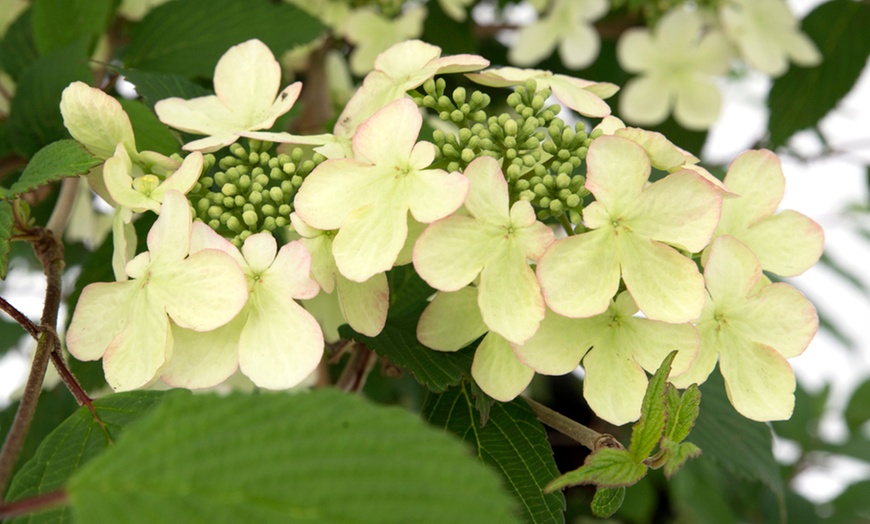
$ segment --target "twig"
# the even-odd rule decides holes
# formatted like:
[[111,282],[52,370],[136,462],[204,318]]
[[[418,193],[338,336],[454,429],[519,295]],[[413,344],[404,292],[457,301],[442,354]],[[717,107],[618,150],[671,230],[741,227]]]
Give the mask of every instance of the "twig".
[[529,398],[524,397],[539,421],[555,430],[585,446],[592,451],[605,447],[621,449],[624,447],[612,435],[599,433],[554,411],[547,407]]
[[368,374],[372,369],[377,359],[375,353],[361,344],[355,344],[349,349],[350,357],[339,378],[336,383],[336,387],[348,392],[356,392],[361,391],[365,384]]
[[0,519],[18,516],[38,511],[42,511],[62,506],[68,503],[68,496],[66,492],[62,490],[55,491],[27,498],[8,504],[4,504],[0,503]]
[[25,233],[34,237],[33,246],[37,257],[43,266],[47,282],[43,311],[40,324],[40,333],[30,373],[14,419],[0,452],[0,493],[5,493],[30,428],[36,409],[49,359],[57,340],[55,332],[61,300],[61,281],[64,265],[63,246],[48,229],[34,228]]
[[14,320],[22,326],[34,339],[38,339],[40,331],[38,326],[34,323],[21,312],[0,296],[0,308],[10,316]]

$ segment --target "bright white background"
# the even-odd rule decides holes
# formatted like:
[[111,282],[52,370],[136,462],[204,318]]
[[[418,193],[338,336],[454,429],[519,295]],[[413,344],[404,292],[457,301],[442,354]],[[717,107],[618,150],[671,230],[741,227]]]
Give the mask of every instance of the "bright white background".
[[[825,228],[827,254],[841,265],[851,270],[870,286],[870,241],[858,234],[860,223],[870,232],[870,214],[848,213],[847,209],[869,205],[867,167],[870,163],[870,74],[867,69],[849,96],[823,120],[821,127],[830,144],[842,152],[831,157],[806,160],[780,155],[787,180],[786,195],[781,207],[797,210],[813,218]],[[870,298],[823,266],[819,265],[790,281],[805,293],[855,344],[853,349],[846,348],[827,333],[821,332],[803,355],[790,360],[802,385],[815,392],[827,384],[833,385],[829,412],[822,427],[823,437],[834,442],[844,439],[846,430],[841,413],[851,392],[870,375]],[[722,83],[726,101],[721,120],[713,129],[703,155],[705,162],[726,163],[756,142],[766,129],[767,116],[765,101],[770,82],[761,75]],[[831,500],[852,482],[870,477],[870,465],[857,461],[831,460],[807,469],[795,480],[795,488],[813,501]],[[13,268],[0,289],[4,297],[35,320],[39,317],[44,283],[41,273],[29,273]],[[32,345],[24,339],[20,351],[9,352],[0,362],[0,408],[21,387],[26,376]],[[790,143],[804,159],[817,157],[822,147],[812,133],[801,133]],[[801,18],[822,0],[788,0]],[[795,452],[787,443],[781,443],[776,450],[781,460],[790,460]]]

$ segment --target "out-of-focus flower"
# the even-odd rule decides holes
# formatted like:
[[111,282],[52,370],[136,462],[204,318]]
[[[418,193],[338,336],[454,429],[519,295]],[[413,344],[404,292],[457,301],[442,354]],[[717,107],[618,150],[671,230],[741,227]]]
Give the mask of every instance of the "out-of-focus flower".
[[815,66],[821,62],[822,56],[813,42],[799,30],[797,21],[786,3],[781,0],[731,0],[722,3],[719,11],[724,31],[750,65],[761,72],[774,77],[780,76],[787,70],[789,60],[805,67]]
[[373,68],[377,56],[394,44],[410,39],[419,37],[422,33],[423,25],[427,12],[426,8],[421,5],[414,5],[404,11],[400,16],[393,20],[386,18],[371,8],[362,8],[354,10],[345,18],[344,22],[338,30],[345,38],[356,46],[350,57],[350,66],[353,73],[357,75],[363,75],[367,73]]
[[678,123],[689,129],[706,129],[717,119],[721,106],[721,96],[712,78],[727,73],[731,56],[731,46],[720,31],[710,31],[702,34],[702,20],[698,13],[676,8],[660,19],[653,31],[643,28],[633,28],[626,31],[618,41],[617,54],[619,62],[626,71],[640,74],[625,85],[621,95],[620,112],[626,120],[642,125],[654,125],[662,122],[672,110]]
[[508,53],[508,58],[511,63],[521,66],[531,66],[548,57],[558,45],[559,53],[563,64],[570,69],[579,69],[591,64],[598,55],[600,44],[599,36],[592,23],[606,14],[609,8],[607,0],[554,0],[548,13],[541,19],[520,29],[516,41],[511,47]]

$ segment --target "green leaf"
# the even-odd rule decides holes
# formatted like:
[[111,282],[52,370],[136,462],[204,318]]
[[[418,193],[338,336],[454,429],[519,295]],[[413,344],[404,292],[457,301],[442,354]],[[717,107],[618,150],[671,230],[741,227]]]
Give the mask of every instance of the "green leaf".
[[670,479],[689,459],[697,457],[701,455],[701,449],[690,442],[675,442],[665,439],[662,443],[662,448],[667,454],[667,459],[663,468],[665,476]]
[[[665,432],[669,440],[679,443],[683,441],[689,434],[700,412],[701,393],[697,385],[692,383],[681,395],[677,392],[676,388],[670,388],[669,394],[667,428]],[[671,392],[676,396],[676,403],[671,403]]]
[[76,141],[71,139],[67,139],[54,142],[40,149],[33,157],[18,180],[10,189],[9,196],[14,196],[28,192],[41,186],[68,177],[77,176],[87,174],[90,169],[102,163],[102,160],[95,157]]
[[213,95],[212,92],[180,75],[130,69],[116,68],[117,72],[122,75],[136,87],[136,91],[143,99],[148,108],[152,110],[157,102],[164,99],[174,97],[189,99],[204,96]]
[[621,507],[625,497],[626,487],[620,487],[616,488],[597,488],[591,504],[591,508],[593,515],[599,518],[608,518],[614,514]]
[[110,522],[261,523],[328,522],[383,523],[389,522],[442,523],[449,522],[512,523],[512,500],[499,487],[498,477],[471,458],[461,444],[400,408],[376,406],[361,398],[332,390],[315,390],[302,393],[254,395],[187,395],[168,398],[150,414],[128,428],[117,444],[77,471],[66,488],[78,522]]
[[[34,417],[24,445],[17,461],[14,472],[18,471],[33,457],[44,438],[68,418],[78,407],[77,403],[64,385],[60,384],[50,389],[46,389],[41,392]],[[19,402],[15,401],[0,413],[0,442],[4,441],[18,409]],[[19,325],[13,324],[19,332],[24,332]],[[20,341],[21,337],[17,335],[15,342]]]
[[435,351],[420,344],[416,337],[416,332],[407,328],[397,327],[388,323],[380,334],[373,338],[355,332],[347,324],[339,327],[339,333],[342,338],[355,340],[364,344],[397,366],[411,372],[419,383],[436,392],[441,392],[452,386],[458,385],[463,378],[469,376],[475,348],[470,347],[453,353],[448,353]]
[[772,449],[772,437],[770,429],[766,424],[749,420],[736,412],[728,399],[721,374],[716,369],[701,387],[705,407],[700,413],[692,432],[692,439],[704,452],[705,457],[714,459],[718,465],[741,477],[760,481],[766,485],[782,500],[784,488],[779,466],[773,456]]
[[870,480],[865,480],[851,485],[830,504],[833,506],[834,513],[828,522],[839,524],[849,524],[870,521],[870,506],[868,506],[868,500],[870,500]]
[[566,487],[584,484],[593,484],[597,486],[613,488],[630,486],[643,478],[648,469],[646,465],[635,462],[628,450],[603,447],[596,450],[586,458],[584,465],[555,479],[546,486],[545,491],[550,492]]
[[816,44],[823,56],[821,65],[810,68],[792,66],[788,72],[774,81],[768,99],[770,141],[774,147],[784,144],[796,131],[815,126],[849,92],[864,68],[870,51],[870,31],[865,30],[870,26],[870,7],[864,2],[856,2],[849,0],[835,0],[821,4],[802,21],[802,29]]
[[[27,462],[14,477],[9,489],[8,500],[14,501],[53,491],[63,486],[79,468],[110,447],[111,442],[116,441],[127,425],[151,410],[156,403],[166,396],[166,392],[148,391],[136,391],[111,395],[94,401],[94,406],[105,427],[101,427],[87,408],[80,408],[49,434],[40,445],[32,459]],[[68,507],[16,519],[14,524],[58,522],[73,522]],[[66,389],[61,388],[66,396],[72,398]],[[187,396],[179,391],[172,394]]]
[[141,151],[153,151],[167,155],[181,152],[181,145],[175,134],[165,125],[157,117],[148,107],[140,101],[121,99],[119,101],[130,119],[134,132],[137,149]]
[[12,236],[13,222],[13,215],[11,203],[3,199],[0,203],[0,280],[5,280],[8,272],[8,267],[10,252],[10,240]]
[[635,462],[639,463],[648,457],[661,439],[664,431],[667,418],[666,408],[667,404],[666,392],[668,387],[667,381],[673,360],[676,356],[676,350],[668,355],[650,380],[642,402],[640,419],[633,426],[629,453]]
[[62,91],[73,81],[88,81],[91,75],[86,62],[88,42],[82,39],[53,51],[37,59],[21,76],[16,89],[16,96],[12,99],[7,131],[13,146],[23,155],[29,158],[46,145],[69,136],[64,126],[59,107]]
[[0,68],[10,75],[14,80],[18,81],[25,70],[35,62],[39,55],[33,39],[32,9],[28,8],[9,26],[0,45]]
[[858,432],[863,425],[870,419],[870,380],[867,380],[854,391],[849,401],[844,414],[848,427],[852,433]]
[[181,74],[188,77],[211,77],[218,60],[229,47],[252,38],[261,39],[277,57],[293,47],[311,42],[325,30],[322,24],[314,18],[292,5],[261,0],[185,0],[166,3],[152,10],[135,28],[125,58],[126,66],[155,71]]
[[113,4],[112,0],[34,0],[32,8],[33,38],[40,54],[45,54],[83,37],[92,42],[104,32],[111,18]]
[[441,394],[429,394],[422,410],[422,415],[432,425],[445,428],[468,443],[479,460],[495,468],[505,479],[504,485],[508,487],[521,504],[523,520],[529,523],[547,523],[564,522],[563,512],[565,507],[564,496],[560,493],[544,494],[542,490],[548,481],[558,474],[546,433],[525,401],[518,399],[508,403],[497,402],[492,405],[487,423],[482,428],[478,423],[479,418],[469,385],[464,383]]
[[428,304],[428,300],[436,291],[425,282],[415,271],[411,263],[403,266],[397,266],[388,271],[387,275],[390,292],[390,305],[388,315],[388,320],[397,323],[403,320],[410,320],[415,326],[420,315]]

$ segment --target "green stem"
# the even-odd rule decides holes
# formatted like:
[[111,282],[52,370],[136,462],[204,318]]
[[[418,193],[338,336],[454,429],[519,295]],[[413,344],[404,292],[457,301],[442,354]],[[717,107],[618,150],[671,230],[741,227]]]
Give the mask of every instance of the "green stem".
[[567,214],[564,213],[559,216],[559,220],[565,231],[568,236],[572,236],[576,234],[574,230],[568,219]]
[[612,435],[600,433],[556,412],[545,406],[527,397],[523,397],[530,406],[539,421],[553,429],[574,440],[593,451],[603,447],[620,448],[624,448]]

